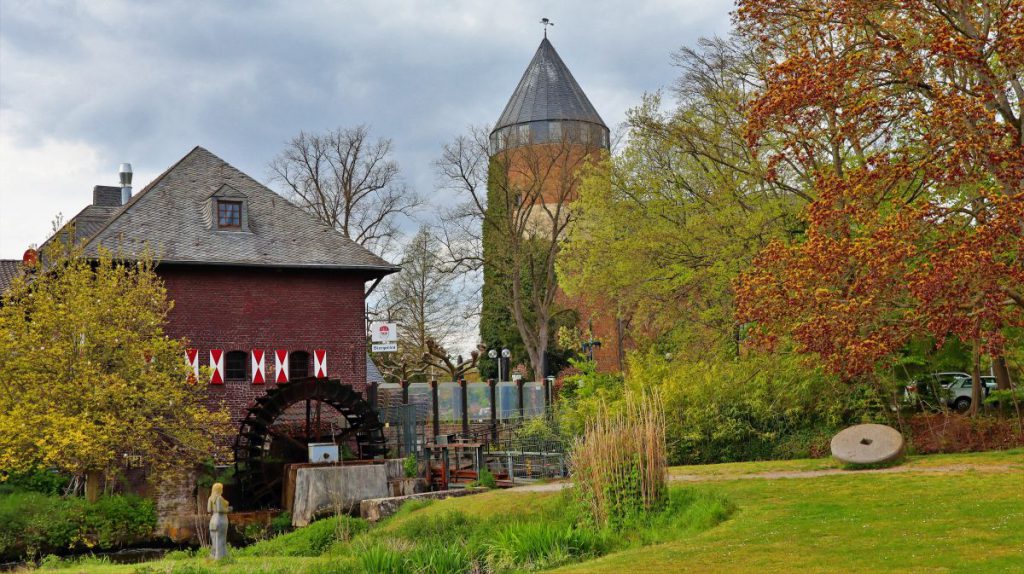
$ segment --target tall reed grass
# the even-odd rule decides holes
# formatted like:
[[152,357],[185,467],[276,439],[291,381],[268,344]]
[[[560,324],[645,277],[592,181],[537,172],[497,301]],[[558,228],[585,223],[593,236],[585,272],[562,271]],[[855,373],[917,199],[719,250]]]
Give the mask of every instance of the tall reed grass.
[[667,499],[666,469],[665,418],[662,400],[657,394],[628,394],[622,406],[614,409],[603,403],[593,418],[587,421],[583,435],[574,442],[570,458],[571,468],[578,495],[598,525],[616,527],[635,517],[662,509]]

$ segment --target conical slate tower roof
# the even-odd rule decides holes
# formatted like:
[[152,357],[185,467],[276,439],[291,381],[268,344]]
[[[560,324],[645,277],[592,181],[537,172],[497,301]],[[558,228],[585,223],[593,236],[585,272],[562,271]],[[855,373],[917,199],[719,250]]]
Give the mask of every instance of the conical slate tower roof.
[[[608,128],[549,40],[545,36],[492,131],[492,147],[497,149],[519,145],[549,142],[566,137],[581,143],[607,147]],[[558,123],[557,129],[549,129],[552,123]]]
[[583,121],[605,126],[604,122],[546,36],[542,41],[513,94],[495,125],[495,130],[511,125],[546,120],[572,120]]

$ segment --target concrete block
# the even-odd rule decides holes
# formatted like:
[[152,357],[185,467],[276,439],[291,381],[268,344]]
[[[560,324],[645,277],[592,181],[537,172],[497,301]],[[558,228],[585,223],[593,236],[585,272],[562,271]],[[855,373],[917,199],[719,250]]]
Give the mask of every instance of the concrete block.
[[346,508],[355,508],[364,500],[385,497],[388,493],[388,485],[386,464],[362,465],[299,468],[295,470],[294,499],[292,509],[292,525],[298,527],[308,525],[316,514],[340,504]]

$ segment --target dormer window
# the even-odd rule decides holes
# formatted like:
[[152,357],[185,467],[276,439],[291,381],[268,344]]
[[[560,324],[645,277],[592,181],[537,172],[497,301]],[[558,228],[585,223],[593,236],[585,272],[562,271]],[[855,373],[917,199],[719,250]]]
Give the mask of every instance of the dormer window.
[[217,200],[217,221],[219,229],[241,229],[242,225],[242,201],[237,201]]
[[249,197],[231,186],[225,184],[208,196],[204,217],[206,226],[213,231],[240,232],[252,232],[251,223],[248,211],[249,205]]

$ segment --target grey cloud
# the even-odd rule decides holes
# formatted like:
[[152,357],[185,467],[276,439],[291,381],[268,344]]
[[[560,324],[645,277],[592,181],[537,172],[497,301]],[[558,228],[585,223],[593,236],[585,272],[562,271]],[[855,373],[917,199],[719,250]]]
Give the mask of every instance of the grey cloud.
[[[540,16],[553,18],[552,41],[606,121],[614,127],[643,93],[672,83],[674,76],[668,54],[698,37],[727,31],[730,2],[469,2],[37,2],[6,0],[0,4],[0,123],[16,114],[20,122],[6,132],[21,146],[32,147],[47,138],[88,143],[113,170],[119,161],[132,161],[138,171],[158,173],[199,143],[259,179],[265,179],[267,163],[298,130],[320,130],[368,122],[378,136],[391,137],[408,184],[428,194],[434,189],[433,165],[442,145],[470,125],[495,121],[540,40]],[[73,214],[86,201],[93,182],[83,182],[80,202],[60,209]],[[1,256],[12,257],[7,243],[25,244],[25,239],[4,237]],[[0,206],[6,204],[12,190],[0,188]],[[45,179],[29,183],[46,194]]]

